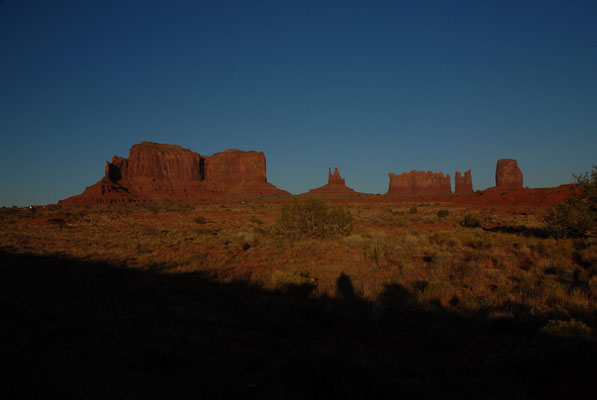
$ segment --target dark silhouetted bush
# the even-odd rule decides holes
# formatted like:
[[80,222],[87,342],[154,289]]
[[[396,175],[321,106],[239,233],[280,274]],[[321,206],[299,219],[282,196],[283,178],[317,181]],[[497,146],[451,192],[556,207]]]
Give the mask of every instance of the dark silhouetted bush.
[[441,218],[447,217],[450,214],[448,210],[444,209],[442,209],[438,211],[437,216]]
[[597,229],[597,166],[593,166],[592,172],[574,176],[578,184],[578,186],[567,200],[551,209],[544,219],[548,232],[552,235],[558,237],[582,237]]

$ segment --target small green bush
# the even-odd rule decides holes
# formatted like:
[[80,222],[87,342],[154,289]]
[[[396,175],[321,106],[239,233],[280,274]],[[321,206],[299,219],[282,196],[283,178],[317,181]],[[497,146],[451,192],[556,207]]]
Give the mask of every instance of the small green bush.
[[440,209],[437,214],[438,217],[443,218],[449,216],[449,211],[445,209]]
[[465,227],[478,227],[480,226],[480,222],[478,218],[475,216],[471,214],[466,214],[468,215],[465,215],[462,225]]
[[279,217],[276,222],[274,230],[276,234],[288,238],[292,240],[306,238],[321,238],[337,236],[347,236],[352,232],[354,225],[353,216],[349,211],[339,207],[333,207],[328,205],[320,199],[314,198],[308,198],[304,200],[298,200],[294,198],[283,207]]

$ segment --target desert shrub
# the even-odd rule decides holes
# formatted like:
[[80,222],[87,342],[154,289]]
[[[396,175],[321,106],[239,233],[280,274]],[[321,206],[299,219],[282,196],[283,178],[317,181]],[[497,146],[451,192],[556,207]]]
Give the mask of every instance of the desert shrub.
[[246,250],[251,247],[256,246],[261,238],[260,234],[250,230],[242,230],[235,232],[231,235],[232,242]]
[[453,281],[456,281],[462,284],[470,284],[471,287],[478,282],[482,278],[482,274],[480,269],[477,264],[473,261],[459,261],[448,264],[449,269],[448,270],[450,279]]
[[593,270],[597,273],[597,243],[592,243],[591,246],[573,253],[573,256],[576,262],[580,265]]
[[354,248],[360,248],[364,246],[365,241],[362,236],[357,234],[352,234],[354,235],[347,236],[344,240],[344,241],[349,247]]
[[314,198],[308,198],[304,200],[298,200],[294,197],[291,201],[284,205],[274,227],[275,233],[290,239],[313,238],[321,238],[337,236],[347,236],[352,232],[354,224],[353,217],[349,211],[339,207],[333,207],[328,205],[320,199]]
[[217,235],[218,231],[219,230],[214,229],[198,228],[197,228],[192,231],[197,235]]
[[260,219],[259,219],[254,216],[253,215],[250,219],[250,222],[260,225],[263,225],[264,223],[265,222]]
[[548,238],[548,239],[532,242],[531,246],[531,250],[537,255],[544,257],[553,257],[554,253],[557,242],[552,238]]
[[588,233],[597,229],[597,164],[590,173],[585,173],[574,177],[578,185],[569,198],[562,203],[551,209],[544,219],[546,228],[553,236],[560,237],[583,237]]
[[512,266],[517,264],[517,259],[516,255],[511,252],[505,249],[497,247],[499,248],[488,248],[486,253],[490,258],[493,263],[494,267],[497,269],[505,270]]
[[560,338],[583,340],[591,340],[592,334],[591,328],[581,321],[571,319],[570,321],[550,320],[548,324],[541,329],[541,332],[550,336],[554,336]]
[[437,215],[439,218],[443,218],[449,216],[450,213],[449,210],[444,209],[440,209],[437,214]]
[[416,232],[403,233],[399,235],[396,239],[397,244],[402,247],[406,250],[410,252],[416,252],[421,250],[429,244],[429,237],[425,235],[422,235],[415,231]]
[[471,214],[466,214],[462,223],[463,227],[479,227],[480,223],[479,219],[475,216]]
[[[154,202],[141,202],[143,203],[138,203],[137,206],[138,207],[142,208],[151,212],[155,215],[159,214],[160,210],[160,208],[158,204]],[[114,211],[112,205],[110,205],[108,209],[111,211]]]
[[286,286],[291,285],[301,286],[302,285],[315,285],[316,279],[309,276],[310,275],[284,270],[274,270],[271,275],[268,287],[272,289],[284,289]]
[[539,278],[531,275],[524,275],[519,279],[518,284],[516,288],[518,293],[525,302],[531,299],[541,298],[544,289]]
[[441,246],[452,247],[461,247],[462,245],[460,240],[454,236],[453,232],[449,231],[440,231],[435,233],[430,236],[430,240],[431,242]]
[[476,311],[479,307],[477,300],[477,298],[472,294],[467,292],[462,295],[459,299],[458,307],[463,310],[468,311]]
[[187,262],[188,263],[196,266],[200,266],[205,265],[208,259],[208,255],[207,253],[199,252],[201,253],[194,254],[188,257]]
[[375,261],[376,265],[380,265],[381,261],[385,254],[385,249],[379,241],[375,241],[370,244],[369,247],[364,250],[364,256],[366,259],[369,258]]
[[431,258],[430,263],[432,268],[440,268],[444,267],[449,266],[453,263],[454,259],[451,253],[447,252],[440,252],[436,254],[434,254]]
[[194,219],[194,222],[201,225],[201,224],[205,224],[207,221],[207,219],[203,216],[199,216]]
[[513,246],[516,251],[517,255],[527,257],[531,255],[531,250],[526,244],[522,243],[515,243]]
[[413,206],[409,208],[408,213],[413,214],[419,213],[418,212],[418,208],[415,206]]
[[456,292],[454,288],[447,282],[436,282],[434,283],[429,283],[423,290],[420,296],[422,300],[426,301],[430,301],[437,300],[443,302],[447,302],[451,300],[454,296]]

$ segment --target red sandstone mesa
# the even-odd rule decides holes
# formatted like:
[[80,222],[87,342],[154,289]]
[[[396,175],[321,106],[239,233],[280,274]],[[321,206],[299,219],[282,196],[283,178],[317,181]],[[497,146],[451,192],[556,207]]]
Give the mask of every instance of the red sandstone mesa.
[[357,192],[350,188],[345,185],[345,179],[341,178],[337,167],[332,175],[331,168],[329,169],[328,184],[318,188],[310,190],[307,194],[356,194]]
[[451,195],[452,193],[449,173],[445,175],[441,172],[437,173],[430,171],[413,171],[409,172],[404,172],[399,175],[393,173],[389,173],[389,187],[386,194],[391,195]]
[[466,194],[474,192],[472,182],[471,170],[469,168],[462,177],[461,174],[458,170],[455,174],[455,189],[454,194]]
[[496,189],[508,190],[517,189],[523,189],[523,175],[515,159],[499,159],[497,162],[495,179],[496,177]]
[[89,187],[80,195],[71,197],[59,203],[69,205],[78,204],[115,203],[166,198],[177,199],[226,194],[289,194],[267,182],[265,157],[263,152],[243,151],[232,149],[206,157],[177,145],[142,142],[131,147],[128,158],[114,156],[111,162],[107,162],[105,168],[105,176],[97,183]]

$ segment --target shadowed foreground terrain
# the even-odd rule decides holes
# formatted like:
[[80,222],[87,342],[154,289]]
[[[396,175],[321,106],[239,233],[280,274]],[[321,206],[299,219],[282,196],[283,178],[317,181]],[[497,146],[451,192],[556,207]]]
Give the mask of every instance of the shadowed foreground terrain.
[[[500,231],[464,229],[457,224],[461,210],[450,208],[450,216],[438,221],[436,205],[421,204],[409,214],[395,205],[349,205],[356,218],[356,233],[344,239],[295,242],[293,249],[276,241],[266,229],[279,205],[240,202],[223,205],[158,205],[18,211],[3,213],[0,258],[0,373],[3,378],[0,396],[11,399],[52,397],[114,399],[170,398],[220,398],[224,395],[254,398],[376,399],[389,398],[572,398],[593,393],[593,371],[597,350],[590,328],[595,326],[594,300],[586,283],[594,265],[594,242],[557,241],[520,234],[515,228]],[[545,329],[553,320],[578,321],[585,322],[563,331]],[[502,216],[502,221],[529,221],[528,216]],[[499,218],[489,212],[480,219]],[[530,279],[544,273],[547,279]],[[535,271],[529,262],[541,267]]]
[[568,397],[589,388],[593,377],[590,369],[595,359],[595,345],[537,337],[533,321],[490,321],[480,318],[460,318],[445,312],[427,312],[417,309],[407,291],[397,285],[385,288],[380,309],[354,295],[348,275],[338,277],[339,298],[308,298],[309,286],[291,286],[279,292],[267,292],[241,282],[219,284],[200,273],[168,275],[150,271],[140,272],[103,264],[79,262],[64,258],[12,254],[2,251],[2,373],[4,398],[40,398],[52,396],[91,398],[190,398],[215,397],[226,394],[260,398],[383,398],[396,395],[418,398],[470,397],[515,398],[527,395]]

